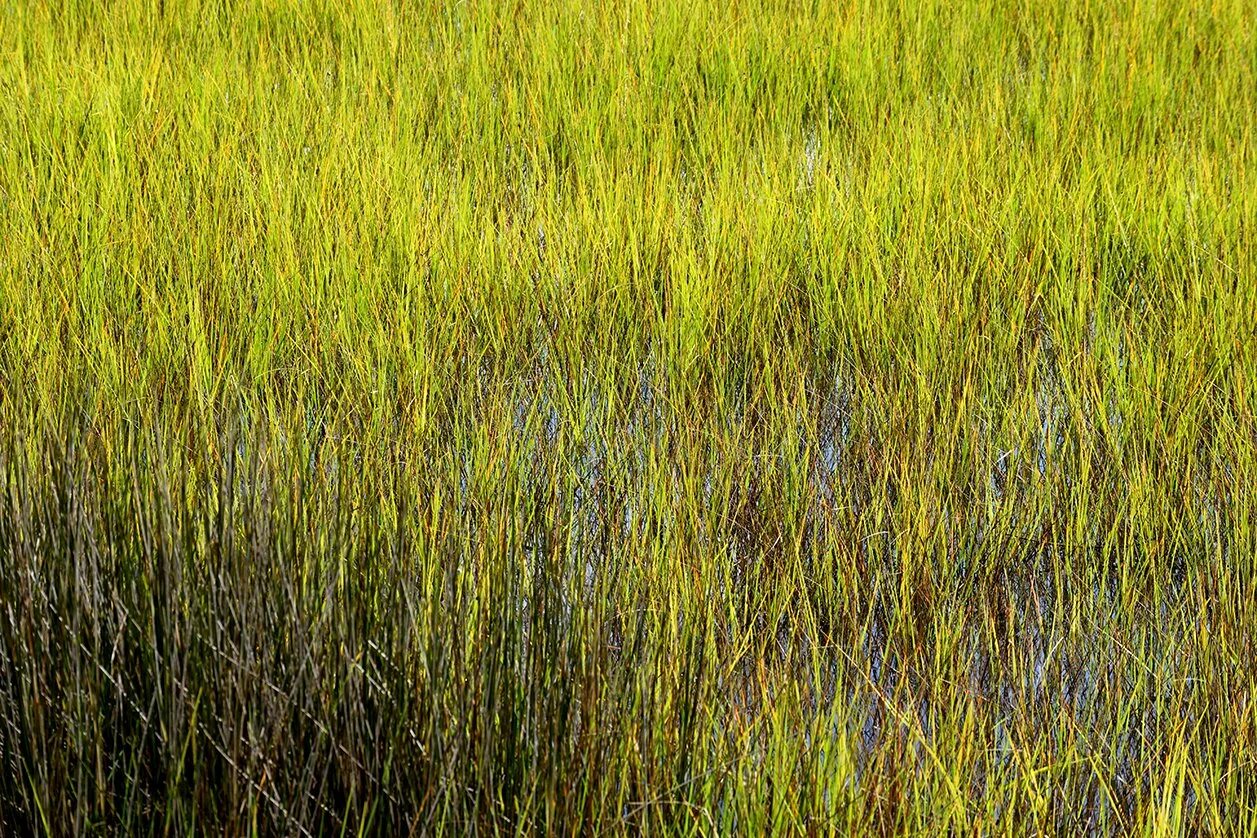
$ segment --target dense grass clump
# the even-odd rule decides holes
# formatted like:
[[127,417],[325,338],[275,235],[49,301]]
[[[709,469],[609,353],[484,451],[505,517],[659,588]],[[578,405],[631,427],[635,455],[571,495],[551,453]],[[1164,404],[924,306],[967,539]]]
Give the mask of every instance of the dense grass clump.
[[44,0],[8,3],[0,25],[0,834],[366,834],[496,832],[699,834],[1253,834],[1257,808],[1257,6],[1246,0],[815,2],[511,2]]

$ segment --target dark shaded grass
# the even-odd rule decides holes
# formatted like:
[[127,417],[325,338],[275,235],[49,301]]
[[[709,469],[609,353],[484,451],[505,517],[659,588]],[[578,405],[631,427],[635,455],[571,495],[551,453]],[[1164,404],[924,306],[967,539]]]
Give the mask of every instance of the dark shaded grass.
[[664,548],[653,561],[615,511],[614,493],[585,486],[583,510],[555,481],[567,473],[542,441],[533,460],[487,497],[453,474],[406,482],[395,472],[328,467],[329,445],[314,457],[258,428],[220,436],[215,460],[152,430],[130,432],[115,450],[80,430],[60,429],[41,446],[6,438],[0,539],[2,812],[7,831],[321,833],[336,831],[646,829],[907,832],[926,822],[984,824],[986,829],[1109,832],[1155,825],[1154,812],[1170,800],[1193,830],[1240,824],[1254,804],[1248,697],[1254,679],[1249,576],[1240,544],[1215,544],[1228,568],[1193,550],[1150,555],[1114,514],[1089,549],[1047,522],[1040,533],[917,545],[904,538],[853,538],[815,509],[792,547],[773,534],[783,519],[765,485],[745,491],[727,528],[690,544],[665,522],[641,523]]

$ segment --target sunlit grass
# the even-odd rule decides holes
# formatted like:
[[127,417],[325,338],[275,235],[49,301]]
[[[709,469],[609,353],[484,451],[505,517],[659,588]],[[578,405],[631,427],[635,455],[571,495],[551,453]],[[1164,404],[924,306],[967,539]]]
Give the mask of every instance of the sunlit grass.
[[10,3],[0,20],[0,833],[450,832],[1251,834],[1257,819],[1257,333],[1257,8],[1246,2],[671,3],[73,2]]

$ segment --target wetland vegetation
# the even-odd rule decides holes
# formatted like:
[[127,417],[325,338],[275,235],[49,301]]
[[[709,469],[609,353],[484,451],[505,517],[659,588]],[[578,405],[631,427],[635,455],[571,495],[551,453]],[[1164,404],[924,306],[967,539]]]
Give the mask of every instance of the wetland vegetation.
[[0,833],[56,834],[640,833],[647,834],[1252,834],[1257,825],[1257,263],[1257,7],[1246,0],[590,2],[575,0],[409,4],[379,0],[42,0],[7,4],[0,27]]

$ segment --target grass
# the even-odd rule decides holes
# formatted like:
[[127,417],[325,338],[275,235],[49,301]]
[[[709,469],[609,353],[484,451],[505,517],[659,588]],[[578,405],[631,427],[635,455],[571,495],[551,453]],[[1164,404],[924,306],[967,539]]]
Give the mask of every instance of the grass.
[[0,833],[716,833],[1252,835],[1257,827],[1257,253],[1257,7],[1243,0],[856,2],[292,2],[40,0],[7,4],[0,23]]

